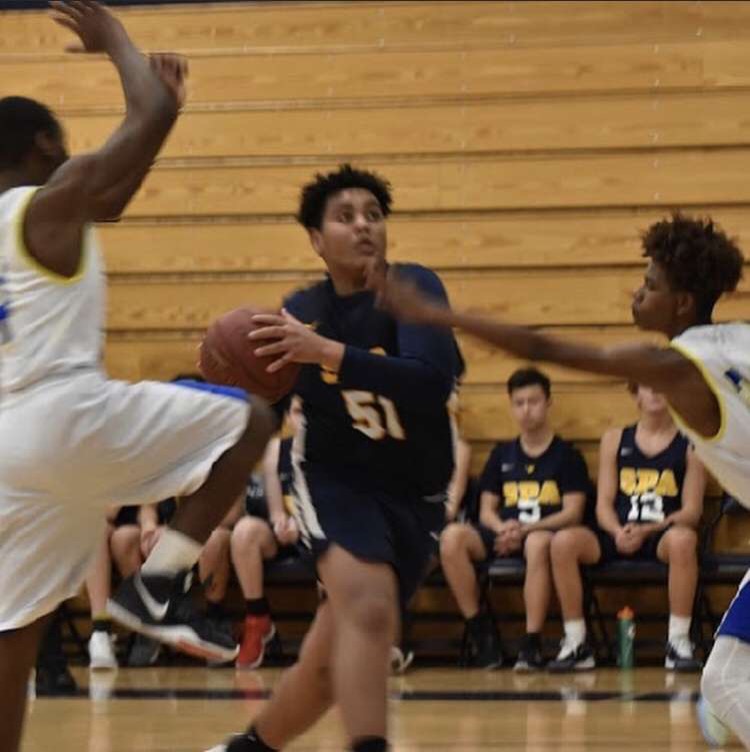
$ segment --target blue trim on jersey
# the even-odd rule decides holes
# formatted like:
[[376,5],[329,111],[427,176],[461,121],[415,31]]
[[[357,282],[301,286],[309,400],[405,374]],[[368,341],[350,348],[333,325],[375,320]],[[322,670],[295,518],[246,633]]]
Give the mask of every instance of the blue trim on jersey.
[[747,581],[737,593],[726,612],[716,633],[716,637],[723,636],[734,637],[750,644],[750,581]]
[[222,396],[247,402],[249,394],[241,388],[188,379],[181,379],[170,383],[183,387],[203,391]]

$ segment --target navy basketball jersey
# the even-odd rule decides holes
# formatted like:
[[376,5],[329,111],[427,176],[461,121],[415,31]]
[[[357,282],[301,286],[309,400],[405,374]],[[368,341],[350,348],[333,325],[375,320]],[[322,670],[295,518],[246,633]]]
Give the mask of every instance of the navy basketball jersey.
[[562,507],[562,498],[565,493],[580,492],[588,495],[591,486],[585,462],[579,451],[568,442],[555,435],[546,451],[537,457],[530,457],[524,452],[519,437],[512,441],[500,443],[494,448],[486,464],[480,480],[480,492],[487,491],[500,497],[499,513],[502,520],[517,519],[523,524],[533,524],[542,518],[560,511]]
[[[453,421],[447,407],[463,365],[453,334],[443,329],[402,323],[375,307],[373,293],[365,291],[346,296],[337,295],[330,277],[293,295],[284,303],[289,312],[323,336],[346,344],[345,354],[338,373],[329,372],[317,365],[303,365],[295,390],[302,400],[304,427],[296,436],[295,449],[305,473],[328,472],[363,487],[376,487],[395,494],[426,497],[444,494],[453,471]],[[404,274],[433,298],[448,302],[442,283],[432,271],[417,265],[401,265]]]
[[686,470],[686,456],[689,444],[688,440],[678,432],[668,446],[655,456],[649,457],[641,452],[635,440],[636,424],[623,429],[617,454],[618,490],[615,506],[620,524],[634,523],[658,523],[681,508],[681,493]]

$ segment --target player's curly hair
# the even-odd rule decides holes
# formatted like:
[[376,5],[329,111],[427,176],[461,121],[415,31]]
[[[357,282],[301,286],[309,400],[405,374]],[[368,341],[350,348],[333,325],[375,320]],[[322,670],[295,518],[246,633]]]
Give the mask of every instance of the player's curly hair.
[[390,183],[375,172],[354,168],[349,164],[342,164],[336,171],[325,174],[317,173],[314,180],[302,187],[299,209],[296,218],[306,229],[320,229],[327,201],[329,197],[346,189],[353,188],[361,188],[370,191],[377,199],[384,216],[390,215],[392,200]]
[[26,97],[9,96],[0,99],[0,169],[6,169],[18,166],[31,150],[37,133],[42,132],[58,136],[61,132],[60,125],[50,110],[42,104]]
[[692,293],[695,301],[697,316],[701,322],[709,321],[715,304],[722,294],[735,290],[742,275],[743,254],[733,239],[729,238],[710,218],[690,218],[676,211],[670,218],[653,223],[642,235],[643,256],[650,258],[664,269],[670,288],[675,291]]

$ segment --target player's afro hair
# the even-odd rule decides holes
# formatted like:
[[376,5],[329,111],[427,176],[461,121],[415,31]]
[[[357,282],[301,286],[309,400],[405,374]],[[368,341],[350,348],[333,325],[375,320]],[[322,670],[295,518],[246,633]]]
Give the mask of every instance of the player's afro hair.
[[742,275],[743,255],[738,246],[709,218],[691,218],[676,212],[668,219],[654,223],[642,234],[643,256],[651,259],[664,269],[671,291],[690,293],[694,296],[698,318],[702,322],[709,321],[716,302],[723,293],[734,291]]
[[342,164],[336,171],[325,174],[317,173],[314,180],[302,188],[297,220],[308,230],[321,228],[323,215],[329,197],[349,188],[360,188],[370,191],[377,199],[384,216],[388,216],[391,210],[392,197],[390,183],[374,172],[354,168],[349,164]]

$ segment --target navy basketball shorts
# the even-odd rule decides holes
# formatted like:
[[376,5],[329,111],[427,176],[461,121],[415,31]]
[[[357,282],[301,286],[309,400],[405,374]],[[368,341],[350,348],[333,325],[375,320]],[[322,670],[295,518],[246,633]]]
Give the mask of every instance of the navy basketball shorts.
[[334,543],[361,560],[391,564],[398,579],[400,602],[403,609],[421,583],[434,552],[434,543],[439,536],[445,523],[444,501],[430,501],[414,496],[400,496],[324,472],[295,472],[295,494],[296,516],[301,532],[301,542],[317,559]]

